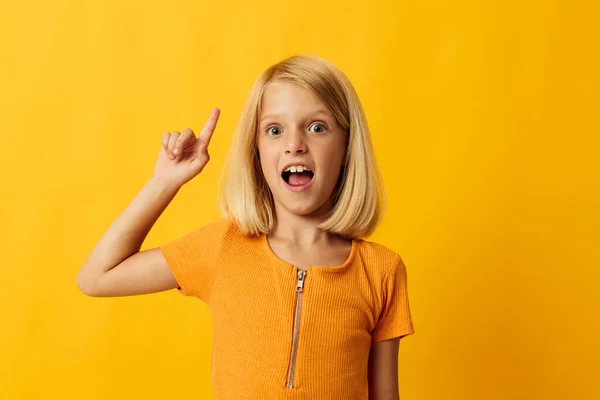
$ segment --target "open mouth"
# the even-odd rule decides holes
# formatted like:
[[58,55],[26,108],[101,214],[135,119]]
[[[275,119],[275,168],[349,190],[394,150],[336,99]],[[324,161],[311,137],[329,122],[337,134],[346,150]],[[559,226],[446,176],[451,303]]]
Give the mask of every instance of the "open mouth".
[[300,187],[307,184],[312,180],[314,176],[314,172],[309,170],[305,170],[301,172],[293,172],[288,170],[283,172],[281,176],[285,182],[291,186],[296,186]]

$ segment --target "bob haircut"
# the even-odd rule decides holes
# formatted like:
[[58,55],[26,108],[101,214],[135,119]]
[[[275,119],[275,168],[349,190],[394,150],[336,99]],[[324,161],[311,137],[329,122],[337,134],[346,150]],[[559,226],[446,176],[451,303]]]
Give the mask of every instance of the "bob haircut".
[[380,222],[386,205],[385,192],[373,148],[367,123],[361,103],[351,83],[344,73],[325,59],[310,55],[295,55],[273,65],[263,72],[254,83],[241,115],[219,182],[219,207],[223,217],[233,218],[244,235],[257,235],[270,233],[276,224],[274,199],[262,172],[257,145],[257,134],[263,93],[268,83],[274,81],[291,82],[313,92],[326,104],[340,126],[346,133],[347,142],[344,161],[334,193],[333,207],[318,228],[345,238],[361,238],[370,235]]

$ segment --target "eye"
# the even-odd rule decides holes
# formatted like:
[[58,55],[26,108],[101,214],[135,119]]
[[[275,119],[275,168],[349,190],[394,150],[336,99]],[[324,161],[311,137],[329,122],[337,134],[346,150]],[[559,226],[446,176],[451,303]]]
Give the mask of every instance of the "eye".
[[278,127],[274,126],[267,128],[267,134],[271,136],[277,135],[281,133],[280,129]]
[[[314,123],[316,124],[310,125],[312,126],[308,129],[315,133],[322,133],[326,131],[327,129],[324,124],[318,123]],[[316,127],[316,130],[312,130],[310,129],[314,127]]]

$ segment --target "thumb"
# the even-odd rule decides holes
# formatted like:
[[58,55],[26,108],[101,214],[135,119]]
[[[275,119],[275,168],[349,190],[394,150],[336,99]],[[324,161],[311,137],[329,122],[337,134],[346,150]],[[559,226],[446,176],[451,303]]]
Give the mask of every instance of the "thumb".
[[199,154],[191,160],[190,165],[192,172],[194,176],[202,172],[208,162],[209,158],[208,154],[201,154],[203,153]]

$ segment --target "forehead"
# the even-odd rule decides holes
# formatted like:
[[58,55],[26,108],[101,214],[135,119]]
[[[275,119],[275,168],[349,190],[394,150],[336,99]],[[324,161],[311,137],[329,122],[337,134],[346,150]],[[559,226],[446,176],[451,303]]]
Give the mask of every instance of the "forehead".
[[291,82],[281,81],[272,81],[266,85],[261,102],[260,117],[274,116],[278,116],[282,117],[315,113],[319,113],[328,115],[332,115],[327,106],[315,93],[296,84]]

